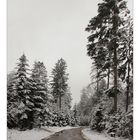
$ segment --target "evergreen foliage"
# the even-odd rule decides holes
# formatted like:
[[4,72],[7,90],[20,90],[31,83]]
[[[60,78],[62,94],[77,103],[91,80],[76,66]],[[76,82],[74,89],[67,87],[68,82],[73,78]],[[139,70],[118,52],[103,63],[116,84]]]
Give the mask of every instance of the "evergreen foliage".
[[68,90],[68,82],[67,84],[68,78],[68,73],[67,75],[66,70],[67,66],[65,60],[64,61],[61,57],[60,61],[59,59],[52,71],[52,79],[51,83],[52,93],[57,107],[57,111],[56,109],[57,113],[59,110],[61,113],[62,107],[62,97],[65,95]]
[[17,126],[18,122],[16,114],[17,109],[15,109],[19,106],[18,105],[16,101],[17,96],[16,87],[16,81],[15,76],[16,78],[15,72],[10,72],[12,73],[8,74],[7,79],[7,126],[10,128],[15,128]]
[[31,78],[33,82],[35,89],[34,91],[33,89],[33,96],[34,104],[35,106],[33,110],[34,114],[34,120],[35,124],[33,125],[38,126],[40,126],[44,124],[46,118],[45,117],[46,109],[49,108],[49,104],[48,101],[49,103],[48,89],[48,85],[47,72],[45,67],[43,63],[43,62],[38,61],[40,62],[36,62],[35,61],[34,66],[32,70]]
[[[56,76],[55,80],[58,88],[57,90],[56,90],[54,85],[51,91],[60,91],[58,92],[53,92],[53,95],[50,94],[49,86],[49,82],[47,76],[47,71],[45,66],[44,63],[39,61],[34,63],[33,67],[34,68],[30,71],[28,63],[27,64],[28,60],[24,54],[19,58],[19,62],[17,64],[15,71],[8,74],[7,79],[8,77],[7,88],[7,124],[8,128],[16,128],[20,130],[32,129],[34,127],[39,127],[47,125],[48,126],[65,126],[70,125],[70,114],[71,102],[72,98],[71,97],[70,88],[68,88],[67,79],[68,81],[68,75],[65,70],[66,70],[66,62],[62,59],[59,60],[57,65],[56,66],[56,70],[57,71],[53,70],[54,76]],[[56,110],[57,106],[59,105],[54,102],[54,99],[59,99],[61,95],[61,111]]]
[[[122,39],[124,34],[121,29],[126,30],[128,29],[124,28],[126,22],[128,18],[129,12],[127,8],[126,3],[124,0],[103,0],[103,2],[98,4],[98,15],[91,19],[86,29],[86,31],[90,32],[91,34],[88,38],[89,43],[87,46],[88,55],[93,59],[94,66],[96,67],[97,71],[97,76],[101,78],[101,75],[107,76],[111,72],[113,73],[114,79],[113,92],[114,92],[113,96],[114,100],[114,111],[117,111],[117,104],[118,80],[118,67],[120,64],[121,59],[120,58],[122,51],[122,46],[124,46],[124,39]],[[127,49],[123,47],[123,49],[125,49],[126,50]],[[107,73],[104,75],[105,71]]]

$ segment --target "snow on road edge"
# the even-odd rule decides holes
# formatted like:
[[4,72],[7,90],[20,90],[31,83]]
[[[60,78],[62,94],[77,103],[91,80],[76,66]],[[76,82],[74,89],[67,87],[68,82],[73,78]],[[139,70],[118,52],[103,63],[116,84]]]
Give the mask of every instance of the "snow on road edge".
[[129,140],[127,139],[118,138],[117,136],[117,138],[113,138],[109,136],[104,134],[105,133],[99,133],[94,131],[89,128],[86,128],[82,130],[82,136],[87,140]]
[[12,129],[7,129],[7,140],[40,140],[44,138],[48,138],[55,133],[63,130],[75,128],[76,127],[72,127],[69,126],[65,127],[43,127],[40,129],[35,128],[31,130],[21,131],[16,130]]

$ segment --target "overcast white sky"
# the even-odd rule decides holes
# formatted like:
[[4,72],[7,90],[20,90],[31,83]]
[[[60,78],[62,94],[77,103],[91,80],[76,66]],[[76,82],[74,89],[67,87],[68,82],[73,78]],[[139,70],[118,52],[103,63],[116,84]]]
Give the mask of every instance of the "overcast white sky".
[[[35,60],[43,61],[48,71],[48,75],[50,76],[51,70],[54,66],[58,59],[62,58],[66,60],[68,67],[69,79],[69,83],[71,88],[73,103],[79,101],[81,89],[90,83],[90,78],[91,62],[90,58],[86,54],[86,50],[87,38],[88,34],[84,30],[87,25],[89,21],[92,17],[96,16],[97,12],[97,5],[100,0],[8,0],[8,72],[12,71],[16,64],[17,60],[24,52],[28,58],[31,68]],[[128,6],[132,10],[132,0],[129,0]]]

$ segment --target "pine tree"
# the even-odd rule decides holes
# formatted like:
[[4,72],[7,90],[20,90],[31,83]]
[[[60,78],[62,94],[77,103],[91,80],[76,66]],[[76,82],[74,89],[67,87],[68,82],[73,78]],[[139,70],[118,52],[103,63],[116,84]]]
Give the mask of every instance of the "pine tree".
[[49,105],[48,101],[49,103],[48,90],[48,85],[47,72],[46,68],[43,63],[43,62],[38,61],[40,62],[36,62],[35,61],[34,66],[32,70],[31,78],[34,84],[35,89],[33,89],[33,98],[35,107],[34,108],[34,125],[37,126],[45,125],[45,119],[47,119],[45,115],[47,109],[47,112],[49,107],[48,105]]
[[[61,113],[62,102],[61,104],[62,95],[63,97],[66,93],[68,88],[68,84],[67,82],[68,78],[68,74],[66,72],[67,65],[66,64],[65,59],[64,61],[61,57],[60,61],[59,59],[52,71],[52,80],[51,85],[52,89],[52,93],[56,103],[57,103],[57,111],[60,111]],[[58,107],[59,105],[59,109]]]
[[8,106],[7,107],[11,106],[12,103],[15,102],[16,98],[15,100],[16,93],[15,86],[16,85],[15,78],[15,72],[10,72],[12,73],[8,74],[7,79],[7,98]]
[[68,89],[66,93],[65,93],[63,97],[62,95],[62,101],[61,108],[62,112],[66,115],[70,115],[71,103],[72,99],[70,91],[70,89]]
[[78,113],[77,104],[74,104],[72,111],[71,125],[74,126],[78,125]]
[[88,38],[89,43],[87,46],[88,54],[94,61],[96,65],[97,69],[99,69],[101,73],[108,69],[110,72],[110,69],[113,73],[114,79],[114,85],[112,89],[113,90],[114,106],[114,111],[117,111],[117,103],[118,83],[118,73],[119,57],[120,53],[119,49],[121,41],[120,27],[124,26],[125,20],[124,22],[124,17],[125,13],[127,16],[128,12],[126,5],[126,2],[123,0],[103,0],[103,2],[98,4],[98,15],[90,20],[90,22],[87,28],[86,27],[86,31],[90,32],[91,34]]
[[8,128],[12,128],[17,127],[17,125],[18,123],[16,114],[18,105],[17,104],[17,99],[16,84],[16,80],[15,78],[16,76],[14,71],[12,71],[12,72],[8,74],[7,79],[7,124]]
[[28,74],[29,68],[28,68],[29,66],[27,62],[28,62],[28,61],[25,55],[24,54],[19,58],[19,62],[17,64],[16,70],[17,68],[16,75],[16,79],[17,81],[16,86],[17,96],[18,94],[16,101],[17,99],[18,105],[18,112],[17,110],[18,122],[19,128],[22,129],[30,128],[32,127],[32,123],[31,119],[32,119],[31,115],[32,113],[32,109],[34,105],[32,101],[32,99],[30,93],[31,93],[30,86],[31,84],[29,78],[29,72]]
[[123,80],[122,81],[126,83],[126,111],[128,111],[128,107],[130,103],[130,99],[133,100],[131,99],[133,96],[133,90],[132,92],[133,88],[132,85],[133,79],[132,81],[133,77],[133,22],[130,16],[129,16],[127,20],[126,19],[125,29],[125,31],[123,27],[121,30],[122,33],[123,31],[122,37],[121,35],[122,39],[122,44],[121,44],[122,46],[120,52],[121,50],[121,56],[120,54],[121,61],[121,65],[119,65],[118,73],[119,77]]

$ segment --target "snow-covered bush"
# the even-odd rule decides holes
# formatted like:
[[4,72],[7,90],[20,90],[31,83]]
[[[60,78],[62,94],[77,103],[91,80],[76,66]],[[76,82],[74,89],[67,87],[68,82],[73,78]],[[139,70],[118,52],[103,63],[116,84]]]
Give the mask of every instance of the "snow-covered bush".
[[114,137],[115,136],[117,131],[119,127],[119,125],[118,125],[121,118],[120,114],[116,113],[118,114],[108,114],[108,116],[106,118],[107,122],[106,120],[105,128],[108,134],[109,134]]
[[[131,105],[130,104],[129,109],[126,113],[125,108],[125,93],[124,95],[123,93],[118,95],[118,109],[116,113],[112,111],[112,107],[111,107],[113,102],[111,99],[106,96],[102,96],[100,99],[100,100],[97,105],[94,106],[91,113],[92,115],[90,125],[91,129],[94,130],[99,131],[99,132],[103,130],[104,131],[106,131],[109,135],[113,137],[117,136],[121,137],[132,138],[133,136],[133,109]],[[102,107],[102,108],[100,111],[99,108]]]
[[79,125],[82,126],[89,126],[90,120],[90,116],[85,115],[84,117],[83,115],[79,117]]
[[70,126],[76,126],[77,125],[77,121],[75,117],[71,116],[70,121]]
[[96,130],[100,132],[100,131],[104,130],[105,126],[104,120],[102,112],[102,108],[100,107],[95,111],[94,111],[91,121],[91,125],[90,126],[92,130]]
[[107,120],[106,123],[105,128],[108,134],[110,134],[112,136],[119,136],[128,138],[132,139],[133,137],[133,110],[131,106],[128,112],[119,112],[115,114],[112,114],[107,116]]
[[70,121],[69,116],[64,114],[65,113],[55,113],[57,112],[48,114],[48,118],[46,118],[45,124],[48,126],[60,126],[58,127],[66,126],[70,125]]
[[7,114],[7,126],[9,129],[17,127],[17,118],[12,116],[12,114]]
[[133,111],[132,107],[130,107],[128,112],[127,113],[123,113],[121,116],[121,118],[118,129],[117,130],[117,135],[119,135],[123,137],[127,137],[126,138],[128,137],[132,139],[133,137]]

